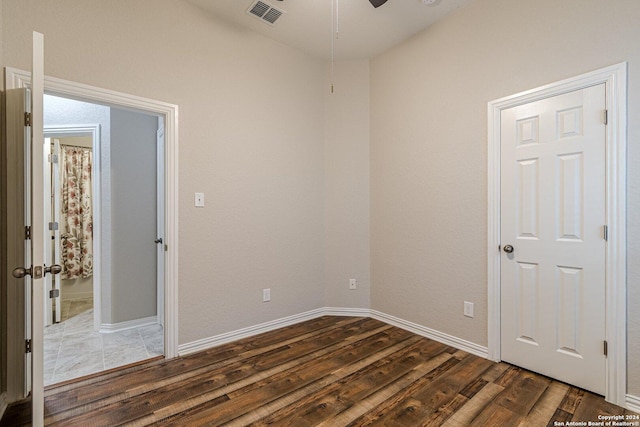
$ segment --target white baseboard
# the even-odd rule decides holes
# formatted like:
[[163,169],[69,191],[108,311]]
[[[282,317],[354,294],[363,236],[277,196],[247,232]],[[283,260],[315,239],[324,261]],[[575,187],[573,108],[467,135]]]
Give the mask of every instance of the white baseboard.
[[488,348],[411,322],[370,309],[333,307],[324,307],[295,315],[256,325],[184,344],[178,345],[178,355],[182,356],[266,332],[312,319],[326,315],[337,316],[371,317],[381,321],[453,347],[484,358],[488,358]]
[[640,397],[629,394],[627,394],[626,397],[626,408],[629,410],[637,413],[640,414]]
[[0,394],[0,418],[1,420],[6,410],[8,405],[6,397],[6,392],[4,392]]
[[100,333],[111,333],[147,326],[157,324],[157,316],[151,316],[149,317],[111,324],[104,324],[104,323],[100,325]]
[[354,308],[332,307],[323,307],[323,315],[332,316],[342,316],[365,317],[371,317],[371,310],[369,309]]
[[488,348],[460,338],[432,329],[377,311],[371,309],[371,317],[384,322],[436,341],[467,352],[483,358],[488,358]]
[[306,312],[278,319],[268,322],[252,326],[210,337],[184,344],[178,345],[178,355],[181,356],[204,350],[227,343],[277,329],[299,323],[319,317],[325,314],[323,307]]

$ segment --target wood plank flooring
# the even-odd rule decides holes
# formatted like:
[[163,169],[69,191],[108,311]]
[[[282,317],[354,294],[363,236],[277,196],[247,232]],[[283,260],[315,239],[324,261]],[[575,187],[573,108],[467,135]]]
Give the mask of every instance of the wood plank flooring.
[[[599,396],[504,363],[494,363],[370,318],[326,316],[168,361],[162,360],[47,388],[45,395],[45,423],[49,426],[201,426],[389,426],[553,426],[555,422],[580,421],[598,421],[598,415],[634,415],[629,411],[606,402]],[[29,425],[24,403],[10,408],[0,426]]]

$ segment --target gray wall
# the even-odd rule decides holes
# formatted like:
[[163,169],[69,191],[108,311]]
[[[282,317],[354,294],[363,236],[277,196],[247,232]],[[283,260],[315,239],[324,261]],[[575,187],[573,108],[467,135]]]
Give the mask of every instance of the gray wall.
[[111,108],[111,167],[112,261],[112,292],[111,323],[117,323],[156,315],[156,228],[156,133],[158,126],[158,117]]

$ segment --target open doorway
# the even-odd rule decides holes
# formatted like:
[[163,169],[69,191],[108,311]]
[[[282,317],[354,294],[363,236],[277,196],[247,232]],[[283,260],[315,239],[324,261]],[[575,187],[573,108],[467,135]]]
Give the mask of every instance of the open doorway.
[[159,154],[164,152],[164,140],[160,138],[163,120],[157,115],[45,94],[44,108],[46,145],[50,152],[45,163],[45,174],[51,177],[50,193],[44,204],[51,207],[47,226],[52,236],[45,249],[50,258],[49,263],[62,265],[62,274],[45,286],[44,385],[53,384],[147,359],[164,355],[164,270],[158,266],[164,265],[164,251],[157,250],[163,239],[159,230],[163,230],[164,198],[159,197],[164,182],[163,167],[159,167]]
[[45,264],[50,265],[56,264],[62,267],[62,274],[45,276],[45,327],[68,320],[78,315],[94,309],[94,296],[100,288],[99,280],[94,280],[94,246],[98,247],[101,243],[99,239],[94,243],[94,210],[100,210],[100,196],[99,187],[93,178],[94,141],[99,141],[99,125],[94,125],[89,127],[45,128],[45,160],[44,165],[45,187],[44,196],[48,209],[45,209],[45,229],[49,230],[49,237],[45,251]]

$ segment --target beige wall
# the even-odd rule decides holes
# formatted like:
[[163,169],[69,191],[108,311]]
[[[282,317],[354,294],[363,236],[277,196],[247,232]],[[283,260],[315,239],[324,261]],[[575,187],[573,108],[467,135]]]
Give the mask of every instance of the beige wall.
[[[4,0],[4,65],[25,69],[29,67],[31,30],[45,33],[45,58],[47,75],[178,104],[180,168],[179,343],[186,343],[323,306],[324,264],[323,175],[323,102],[324,64],[295,50],[207,15],[182,0],[84,1]],[[194,192],[205,192],[206,208],[193,207]],[[262,303],[262,288],[271,288],[272,302]]]
[[[180,272],[179,343],[189,342],[326,305],[367,307],[369,281],[372,308],[485,346],[487,342],[486,283],[486,108],[490,100],[622,61],[629,61],[629,166],[638,164],[640,125],[632,120],[640,112],[638,68],[640,57],[635,41],[640,39],[640,4],[635,0],[596,1],[584,0],[517,2],[510,0],[477,0],[426,32],[374,59],[368,68],[366,62],[338,63],[334,97],[327,96],[326,63],[217,19],[179,0],[84,0],[4,0],[2,58],[6,66],[28,69],[31,31],[35,29],[46,34],[46,74],[180,105]],[[629,391],[640,396],[640,254],[640,219],[632,214],[640,205],[640,169],[629,167]],[[367,272],[367,200],[370,186],[371,281]],[[475,319],[462,317],[462,300],[475,302]],[[193,192],[206,192],[206,208],[193,208]],[[360,290],[347,292],[345,280],[358,278]],[[261,288],[272,289],[272,303],[261,303]],[[369,168],[362,163],[370,149],[370,179],[367,186]],[[361,77],[370,72],[370,93]]]
[[[334,64],[334,78],[331,78],[330,66],[327,67],[327,79],[324,87],[325,111],[325,237],[326,241],[325,262],[325,305],[331,307],[351,307],[368,308],[370,304],[369,199],[369,60],[338,62]],[[352,278],[357,280],[357,290],[349,290],[349,282]],[[333,82],[334,92],[329,91]]]
[[[502,97],[623,61],[629,61],[628,240],[629,392],[640,396],[640,217],[636,214],[640,208],[640,178],[638,138],[640,134],[640,92],[640,51],[636,43],[640,38],[640,3],[636,0],[618,0],[607,2],[584,0],[517,2],[510,0],[476,0],[441,23],[371,61],[372,308],[483,345],[487,345],[487,213],[487,102]],[[474,301],[476,314],[473,319],[463,317],[463,300]]]

